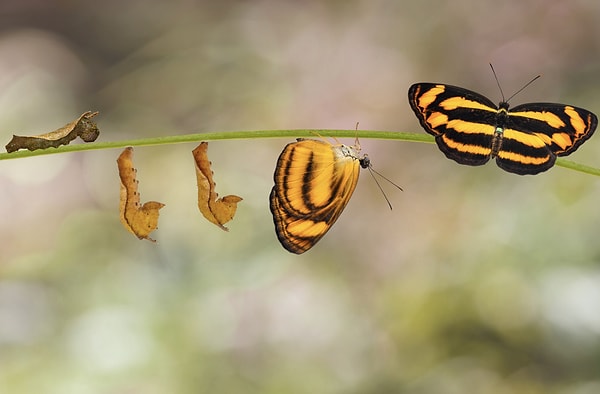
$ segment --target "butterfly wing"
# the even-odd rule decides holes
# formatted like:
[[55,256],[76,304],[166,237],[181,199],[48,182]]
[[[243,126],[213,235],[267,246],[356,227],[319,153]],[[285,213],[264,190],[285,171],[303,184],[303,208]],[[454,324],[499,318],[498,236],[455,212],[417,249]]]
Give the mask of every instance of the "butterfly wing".
[[495,129],[494,124],[498,109],[496,105],[484,96],[472,91],[460,87],[437,83],[418,83],[411,86],[408,93],[409,102],[421,125],[428,133],[433,135],[440,150],[449,158],[461,164],[476,166],[485,164],[491,158]]
[[568,105],[553,103],[528,103],[516,107],[509,111],[509,117],[503,135],[502,145],[497,158],[497,164],[507,171],[519,174],[536,174],[546,170],[553,166],[557,156],[563,156],[572,153],[592,135],[597,125],[597,116],[584,109]]
[[534,133],[521,131],[513,125],[504,128],[501,146],[496,157],[496,162],[499,167],[509,172],[521,175],[533,175],[547,170],[555,164],[556,157],[544,140]]
[[360,168],[358,152],[355,148],[343,145],[335,145],[322,141],[307,139],[301,139],[287,145],[279,157],[274,176],[275,184],[270,195],[270,207],[274,221],[278,238],[284,248],[293,253],[300,254],[308,250],[321,239],[336,221],[347,204],[357,184]]

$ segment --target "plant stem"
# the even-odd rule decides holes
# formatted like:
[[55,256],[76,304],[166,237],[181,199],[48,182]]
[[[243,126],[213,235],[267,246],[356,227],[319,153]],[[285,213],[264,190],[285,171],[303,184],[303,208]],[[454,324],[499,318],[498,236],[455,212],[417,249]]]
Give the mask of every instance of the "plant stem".
[[80,151],[110,149],[141,146],[164,145],[205,141],[250,139],[310,137],[314,138],[323,137],[353,137],[377,139],[391,139],[408,141],[433,143],[433,138],[425,134],[395,132],[375,131],[338,130],[297,129],[299,130],[269,130],[247,131],[215,132],[189,134],[118,141],[98,142],[83,144],[66,145],[56,148],[41,149],[32,151],[22,150],[11,153],[0,153],[0,160],[19,158]]
[[[301,137],[316,138],[321,137],[375,139],[392,140],[427,143],[434,143],[433,137],[427,134],[417,133],[359,130],[308,129],[298,129],[296,130],[266,130],[244,131],[216,132],[199,133],[118,141],[98,142],[83,144],[66,145],[56,148],[41,149],[33,151],[22,150],[11,153],[0,153],[0,160],[4,160],[37,156],[62,153],[95,150],[123,148],[130,146],[147,146],[176,144],[192,142],[223,140],[256,139],[271,138],[294,138]],[[600,176],[600,169],[564,159],[558,158],[555,165],[591,175]]]

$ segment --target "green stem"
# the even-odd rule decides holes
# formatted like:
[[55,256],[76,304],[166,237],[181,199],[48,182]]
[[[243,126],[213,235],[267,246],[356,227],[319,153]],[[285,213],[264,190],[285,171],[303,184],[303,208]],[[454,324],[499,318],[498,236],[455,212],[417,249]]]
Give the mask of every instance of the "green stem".
[[376,131],[297,129],[299,130],[269,130],[247,131],[215,132],[202,133],[178,135],[130,140],[98,142],[83,144],[66,145],[55,148],[41,149],[33,151],[22,150],[11,153],[0,153],[0,160],[19,158],[80,151],[124,148],[130,146],[147,146],[176,144],[193,142],[223,140],[275,138],[315,137],[353,137],[379,139],[392,139],[408,141],[433,143],[433,138],[425,134],[394,132]]
[[[82,144],[67,145],[56,148],[43,149],[32,151],[22,150],[11,153],[0,153],[0,160],[4,160],[71,152],[123,148],[130,146],[147,146],[176,144],[192,142],[223,140],[274,138],[321,137],[375,139],[394,140],[427,143],[434,143],[433,137],[427,134],[417,133],[359,130],[305,129],[295,130],[267,130],[245,131],[215,132],[189,134],[119,141],[97,142]],[[555,165],[592,175],[600,176],[600,169],[559,158]]]
[[565,168],[570,169],[591,175],[600,176],[600,169],[582,164],[577,163],[566,159],[558,158],[556,161],[556,165]]

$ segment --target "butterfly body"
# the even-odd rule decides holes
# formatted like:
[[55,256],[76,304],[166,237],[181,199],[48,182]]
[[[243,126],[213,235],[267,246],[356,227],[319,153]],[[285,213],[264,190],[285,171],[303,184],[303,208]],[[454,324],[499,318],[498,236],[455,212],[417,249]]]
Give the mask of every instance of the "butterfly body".
[[274,184],[270,196],[270,207],[273,217],[278,238],[283,247],[293,253],[300,254],[308,250],[322,238],[339,217],[353,193],[358,181],[360,167],[367,168],[370,164],[367,156],[360,157],[360,147],[341,144],[332,144],[324,141],[300,138],[295,142],[288,144],[280,154],[274,174]]
[[568,155],[574,151],[593,134],[597,125],[597,117],[592,112],[574,106],[554,103],[531,103],[519,105],[510,110],[508,102],[502,101],[497,107],[491,100],[480,94],[460,87],[436,83],[419,83],[411,86],[409,90],[409,101],[423,128],[435,137],[436,142],[441,151],[449,158],[459,163],[473,166],[482,165],[494,158],[499,166],[506,171],[522,175],[539,173],[553,167],[557,156]]

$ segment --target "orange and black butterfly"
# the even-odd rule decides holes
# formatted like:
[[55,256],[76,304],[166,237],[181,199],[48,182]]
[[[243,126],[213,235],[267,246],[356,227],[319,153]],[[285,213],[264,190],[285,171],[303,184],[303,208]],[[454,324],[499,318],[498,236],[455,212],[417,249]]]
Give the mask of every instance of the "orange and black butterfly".
[[553,166],[557,156],[565,156],[573,152],[593,134],[597,125],[597,116],[591,112],[574,106],[554,103],[530,103],[517,106],[509,110],[508,100],[504,100],[497,106],[490,100],[482,95],[460,87],[438,83],[416,83],[409,88],[408,95],[410,104],[425,131],[433,135],[440,150],[449,158],[461,164],[476,166],[484,164],[494,157],[498,166],[509,172],[522,175],[539,173],[547,170]]
[[353,146],[331,143],[319,140],[299,138],[296,142],[288,144],[280,154],[274,174],[274,184],[270,196],[270,209],[272,213],[278,238],[284,248],[290,252],[298,254],[306,252],[322,238],[336,221],[350,200],[358,181],[360,168],[370,168],[370,162],[367,155],[360,156],[360,147],[358,143]]

